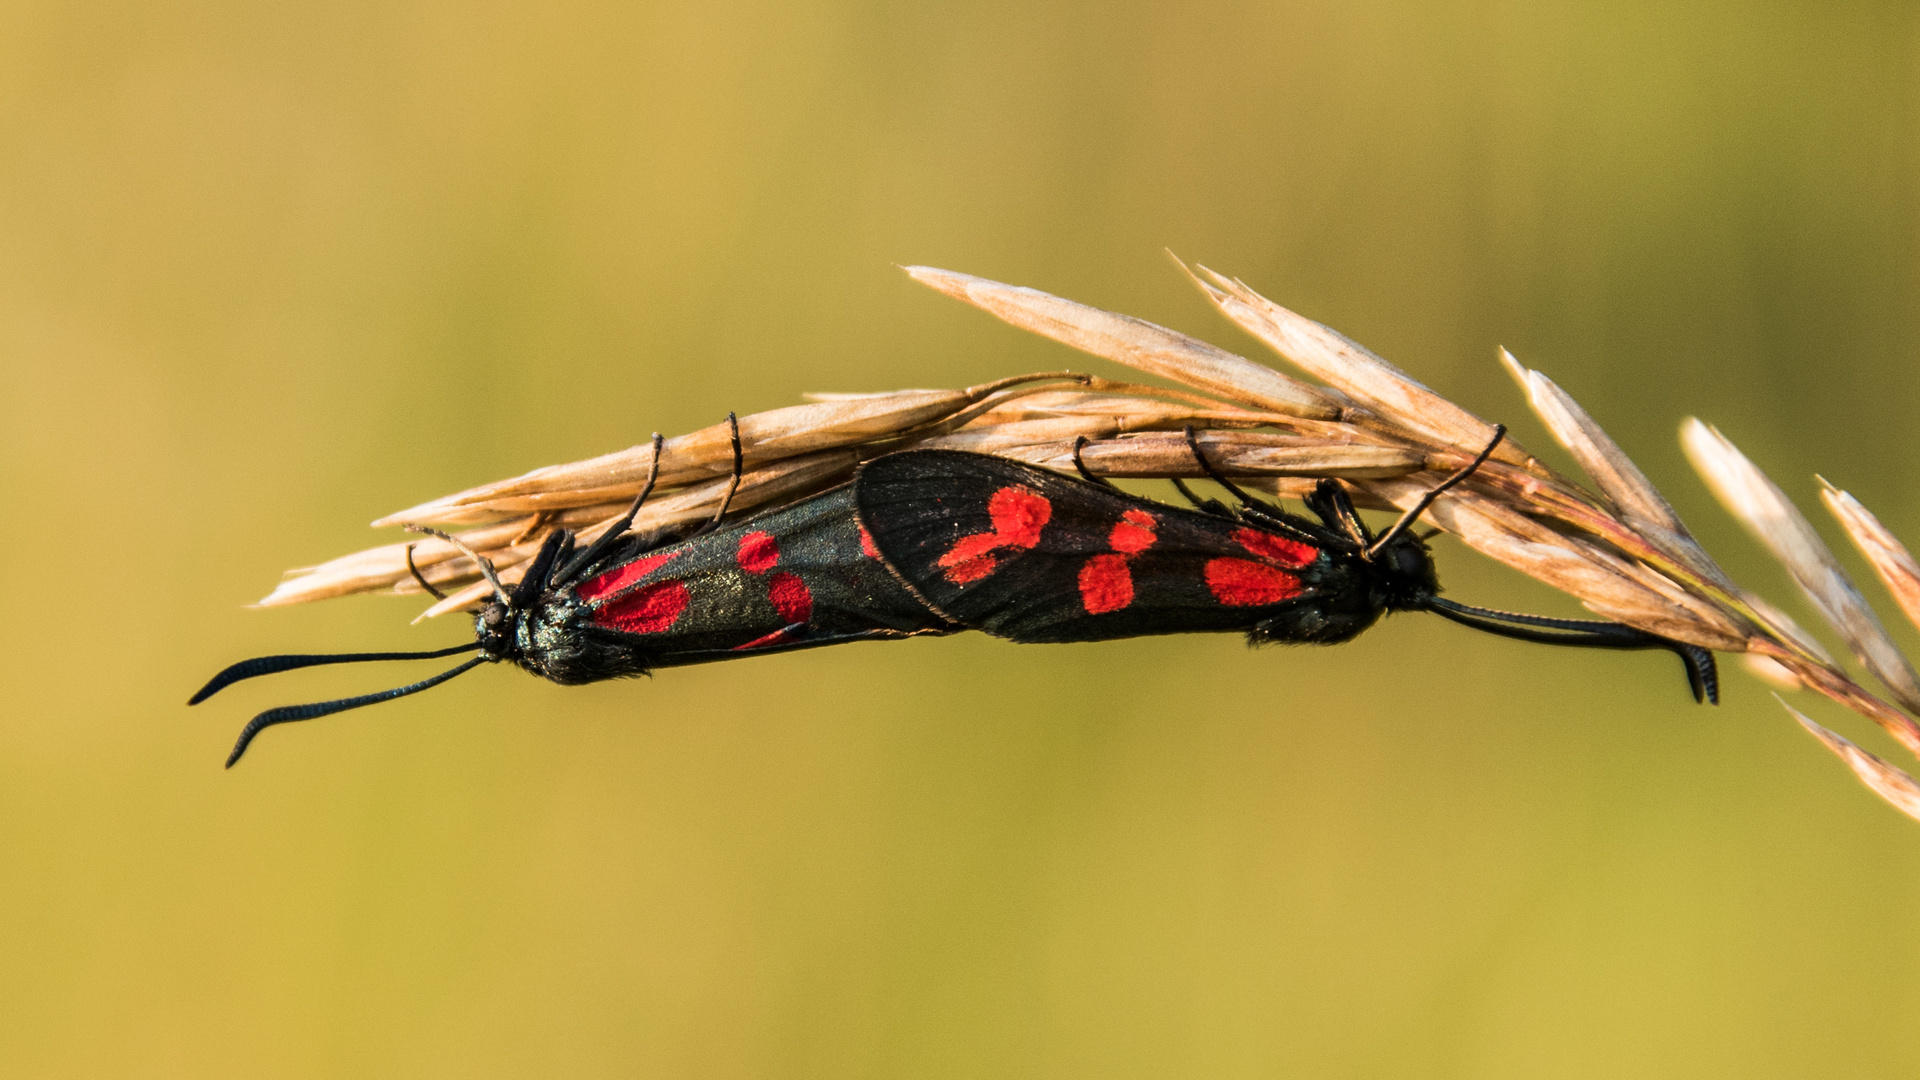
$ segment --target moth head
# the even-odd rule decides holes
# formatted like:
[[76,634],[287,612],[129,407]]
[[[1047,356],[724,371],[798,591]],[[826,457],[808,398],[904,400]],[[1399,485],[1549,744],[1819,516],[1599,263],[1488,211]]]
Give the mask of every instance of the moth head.
[[483,653],[492,658],[500,660],[511,660],[518,654],[518,625],[521,613],[512,610],[507,603],[496,600],[489,603],[475,614],[475,635]]
[[1429,550],[1423,539],[1409,530],[1391,538],[1372,558],[1389,608],[1401,609],[1421,606],[1426,600],[1439,592],[1437,573]]

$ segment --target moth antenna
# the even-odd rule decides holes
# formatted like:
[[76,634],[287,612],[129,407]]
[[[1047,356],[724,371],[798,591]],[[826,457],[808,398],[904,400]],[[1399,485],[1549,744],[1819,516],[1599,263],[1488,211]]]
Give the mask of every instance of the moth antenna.
[[1717,666],[1712,652],[1704,647],[1681,642],[1676,650],[1685,665],[1691,689],[1697,703],[1720,704]]
[[1505,436],[1507,428],[1498,424],[1494,426],[1495,435],[1481,452],[1465,467],[1457,471],[1430,490],[1411,508],[1402,515],[1390,528],[1380,535],[1364,553],[1364,558],[1371,560],[1392,540],[1414,524],[1421,514],[1443,493],[1467,479],[1487,460]]
[[1090,440],[1084,434],[1076,437],[1072,451],[1072,458],[1076,469],[1082,478],[1086,481],[1111,490],[1116,489],[1113,483],[1105,478],[1093,475],[1083,461],[1082,450]]
[[481,648],[480,642],[476,641],[444,649],[425,651],[328,654],[292,654],[258,657],[236,663],[221,671],[187,701],[189,705],[198,704],[236,681],[312,666],[378,661],[440,658]]
[[410,531],[431,536],[443,540],[474,561],[502,604],[510,605],[511,598],[500,580],[492,562],[474,551],[462,541],[447,532],[430,527],[410,524],[405,527]]
[[1644,641],[1650,639],[1664,643],[1669,640],[1623,624],[1609,621],[1570,619],[1499,610],[1463,604],[1437,596],[1428,597],[1422,606],[1437,613],[1445,611],[1512,624],[1582,632],[1608,634],[1626,640]]
[[429,582],[418,569],[413,558],[414,544],[409,544],[405,550],[405,559],[407,568],[410,574],[417,583],[437,600],[442,601],[446,600],[446,595]]
[[655,431],[652,436],[653,453],[646,480],[641,491],[622,517],[612,525],[586,549],[571,559],[554,579],[556,585],[565,584],[581,571],[590,566],[629,530],[638,513],[647,501],[657,482],[664,441],[660,433]]
[[385,701],[430,689],[488,661],[489,657],[479,656],[438,675],[416,683],[385,691],[322,703],[275,708],[255,716],[243,729],[224,766],[229,769],[239,760],[255,737],[265,728],[284,723],[302,721]]
[[1562,619],[1473,607],[1431,596],[1420,607],[1455,622],[1491,634],[1538,643],[1612,649],[1663,649],[1674,652],[1682,660],[1695,701],[1719,705],[1717,666],[1712,651],[1613,622]]

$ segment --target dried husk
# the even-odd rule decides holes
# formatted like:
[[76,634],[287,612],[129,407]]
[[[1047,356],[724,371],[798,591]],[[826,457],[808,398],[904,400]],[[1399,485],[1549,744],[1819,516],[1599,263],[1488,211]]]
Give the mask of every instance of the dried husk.
[[1523,367],[1507,349],[1499,349],[1500,361],[1527,394],[1532,409],[1609,500],[1621,521],[1663,553],[1700,575],[1731,591],[1733,583],[1697,542],[1664,497],[1616,443],[1574,399],[1542,373]]
[[1095,355],[1239,402],[1274,412],[1316,419],[1336,419],[1341,413],[1341,402],[1322,391],[1239,356],[1155,324],[1065,300],[1040,291],[930,267],[914,266],[905,268],[916,280],[989,312],[1014,325]]
[[1865,786],[1910,817],[1920,820],[1920,785],[1910,775],[1834,732],[1818,724],[1782,700],[1781,706],[1805,728],[1844,761]]
[[[1401,448],[1346,444],[1330,444],[1313,440],[1264,441],[1286,438],[1254,433],[1213,432],[1198,441],[1217,472],[1237,477],[1301,476],[1357,479],[1399,476],[1422,468],[1423,456]],[[1195,462],[1185,438],[1177,436],[1138,436],[1089,444],[1082,448],[1082,459],[1091,473],[1118,478],[1182,478],[1194,476]],[[1025,459],[1060,472],[1073,471],[1072,444],[1056,444],[1047,456]]]
[[[740,418],[739,433],[747,464],[759,464],[822,449],[861,444],[949,418],[1016,383],[1063,378],[1063,373],[1047,373],[1004,380],[964,390],[916,390],[850,397],[781,408]],[[630,499],[637,494],[653,466],[654,448],[650,442],[577,463],[541,468],[512,479],[470,489],[377,519],[372,526],[444,522],[446,512],[483,503],[514,512]],[[730,473],[732,426],[724,422],[664,442],[658,484],[671,486]]]
[[[1493,426],[1440,396],[1391,364],[1329,328],[1273,303],[1236,279],[1227,278],[1201,266],[1191,275],[1206,296],[1223,314],[1291,362],[1343,392],[1378,415],[1442,445],[1477,450],[1493,439]],[[1495,451],[1493,459],[1529,469],[1540,467],[1517,442],[1508,438]]]
[[[975,401],[963,390],[918,390],[839,401],[811,403],[748,416],[740,421],[740,433],[750,464],[830,446],[851,444],[951,415]],[[653,464],[654,450],[651,442],[585,461],[541,468],[510,480],[484,485],[379,518],[373,527],[440,521],[439,513],[455,507],[528,496],[588,494],[592,502],[610,502],[635,496]],[[731,461],[730,425],[723,423],[665,441],[658,482],[669,486],[728,473]],[[541,504],[529,502],[523,509],[539,509]]]
[[1867,559],[1902,610],[1916,626],[1920,626],[1920,567],[1904,545],[1869,511],[1852,495],[1822,481],[1824,488],[1822,494],[1823,502],[1846,530],[1858,549]]
[[1802,514],[1764,474],[1717,430],[1690,417],[1682,428],[1682,447],[1725,506],[1783,563],[1814,606],[1847,643],[1852,651],[1908,711],[1920,711],[1920,679],[1835,557]]

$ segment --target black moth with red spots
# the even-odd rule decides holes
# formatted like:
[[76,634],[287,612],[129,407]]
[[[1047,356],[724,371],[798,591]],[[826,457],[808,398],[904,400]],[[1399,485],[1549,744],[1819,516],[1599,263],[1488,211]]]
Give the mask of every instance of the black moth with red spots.
[[492,604],[476,619],[480,651],[566,686],[647,673],[654,669],[854,641],[944,633],[956,629],[916,600],[863,545],[853,516],[851,486],[843,487],[766,515],[664,546],[636,536],[598,565],[562,581],[557,570],[566,564],[570,537],[556,532],[524,581],[538,581],[537,592],[522,614],[509,602]]
[[447,672],[406,686],[347,699],[267,710],[248,722],[226,763],[234,764],[261,730],[418,693],[486,662],[508,662],[566,686],[646,673],[654,669],[840,643],[977,630],[1019,642],[1073,642],[1183,632],[1245,631],[1252,642],[1335,643],[1350,640],[1391,610],[1424,610],[1494,634],[1552,644],[1619,649],[1669,648],[1682,658],[1697,700],[1718,700],[1712,653],[1614,623],[1557,619],[1472,608],[1442,599],[1427,545],[1408,529],[1434,497],[1474,472],[1500,438],[1376,538],[1361,521],[1338,483],[1324,480],[1306,500],[1317,523],[1252,499],[1212,470],[1188,433],[1198,464],[1242,500],[1239,510],[1196,498],[1194,511],[1133,497],[1092,478],[1077,480],[1000,458],[956,451],[906,451],[867,462],[851,484],[724,528],[727,500],[706,527],[663,537],[626,532],[652,487],[651,478],[626,516],[581,552],[568,531],[552,534],[510,594],[486,559],[467,550],[494,588],[495,600],[476,614],[474,643],[426,652],[268,656],[234,664],[217,675],[188,702],[193,705],[241,679],[322,664],[479,654]]
[[1407,606],[1434,589],[1431,562],[1423,554],[1404,560],[1411,574],[1378,573],[1320,528],[1291,515],[1238,519],[1157,503],[1005,459],[960,452],[929,450],[891,455],[863,465],[855,489],[861,523],[887,561],[931,608],[970,628],[1019,642],[1078,642],[1170,633],[1244,631],[1261,641],[1342,642],[1365,630],[1385,610]]
[[1717,676],[1711,652],[1611,622],[1557,619],[1474,608],[1442,599],[1428,546],[1407,528],[1438,492],[1465,478],[1494,446],[1379,537],[1367,530],[1338,482],[1323,480],[1305,502],[1320,520],[1315,522],[1253,499],[1217,475],[1243,502],[1238,510],[1207,500],[1188,510],[1132,496],[1091,478],[1079,480],[997,457],[941,450],[905,451],[863,464],[853,486],[860,522],[885,560],[933,611],[963,626],[1019,642],[1077,642],[1185,632],[1244,631],[1252,643],[1336,643],[1351,640],[1389,611],[1429,611],[1484,631],[1541,643],[1621,649],[1667,648],[1682,657],[1696,700],[1717,700]]
[[314,718],[423,691],[486,662],[509,662],[563,685],[646,674],[654,669],[854,641],[949,633],[961,629],[925,606],[883,565],[855,520],[851,485],[844,486],[744,522],[719,527],[720,514],[707,527],[665,538],[625,533],[646,495],[599,541],[579,553],[568,531],[551,535],[510,595],[484,557],[473,556],[495,588],[496,599],[476,614],[474,643],[428,652],[269,656],[236,663],[214,677],[188,704],[197,704],[234,681],[319,664],[426,658],[476,651],[479,655],[441,675],[396,689],[335,701],[267,710],[247,724],[226,763],[230,768],[265,727]]

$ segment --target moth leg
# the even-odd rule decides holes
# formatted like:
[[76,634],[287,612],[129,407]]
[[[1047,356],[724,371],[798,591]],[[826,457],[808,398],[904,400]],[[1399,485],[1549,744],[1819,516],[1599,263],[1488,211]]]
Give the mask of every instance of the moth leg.
[[730,429],[732,456],[732,469],[730,483],[713,517],[703,526],[691,534],[685,539],[693,539],[711,532],[718,528],[730,507],[740,485],[743,473],[743,453],[736,413],[730,412],[728,418]]
[[409,531],[435,537],[447,543],[474,562],[491,587],[498,602],[510,605],[510,595],[499,578],[494,564],[484,556],[480,555],[458,538],[442,530],[410,523],[406,527]]
[[732,461],[731,479],[725,495],[713,518],[712,525],[716,527],[726,514],[738,490],[743,474],[743,452],[738,422],[736,413],[730,411],[728,415]]
[[516,546],[525,542],[537,533],[553,520],[556,515],[552,511],[542,510],[536,512],[528,521],[526,525],[513,539],[509,541],[508,546]]
[[1343,486],[1333,479],[1322,479],[1305,501],[1328,528],[1345,535],[1363,551],[1373,543],[1373,537],[1365,524],[1360,518]]
[[410,574],[421,587],[438,601],[446,600],[446,595],[429,582],[417,567],[413,558],[414,544],[408,544],[405,550],[405,560],[407,568]]
[[510,610],[521,611],[529,609],[547,587],[557,567],[561,564],[572,545],[572,533],[566,530],[557,530],[549,535],[514,591],[508,605]]
[[1244,506],[1240,509],[1231,509],[1216,500],[1200,500],[1176,477],[1174,482],[1184,495],[1202,511],[1236,520],[1254,522],[1266,528],[1317,546],[1339,546],[1346,542],[1340,531],[1324,529],[1305,520],[1288,514],[1276,506],[1252,497],[1213,468],[1198,445],[1194,427],[1188,424],[1184,432],[1190,450],[1196,461],[1209,477],[1239,498]]
[[[1188,424],[1184,430],[1185,439],[1194,458],[1208,476],[1239,499],[1243,509],[1227,514],[1235,519],[1255,522],[1267,528],[1318,546],[1338,545],[1345,541],[1340,532],[1323,529],[1305,520],[1288,514],[1277,506],[1253,497],[1218,472],[1208,460],[1198,444],[1195,428]],[[1189,499],[1199,503],[1181,486]]]
[[1199,446],[1195,427],[1190,424],[1184,427],[1184,436],[1190,451],[1196,462],[1207,476],[1237,498],[1244,506],[1263,511],[1269,511],[1273,509],[1270,505],[1250,495],[1218,471],[1206,457]]
[[1202,499],[1193,492],[1181,478],[1174,477],[1170,480],[1176,488],[1197,510],[1210,515],[1234,519],[1239,517],[1238,513],[1218,500],[1212,499]]
[[1086,481],[1111,490],[1118,490],[1115,485],[1105,478],[1093,475],[1085,464],[1082,455],[1083,448],[1090,440],[1084,435],[1078,435],[1075,440],[1072,451],[1072,458],[1076,469],[1082,478]]
[[647,478],[641,491],[622,517],[612,525],[586,549],[573,558],[556,574],[553,582],[555,586],[566,584],[580,572],[591,566],[622,536],[629,530],[638,513],[649,497],[657,481],[664,440],[659,432],[654,432],[652,438],[653,453]]

